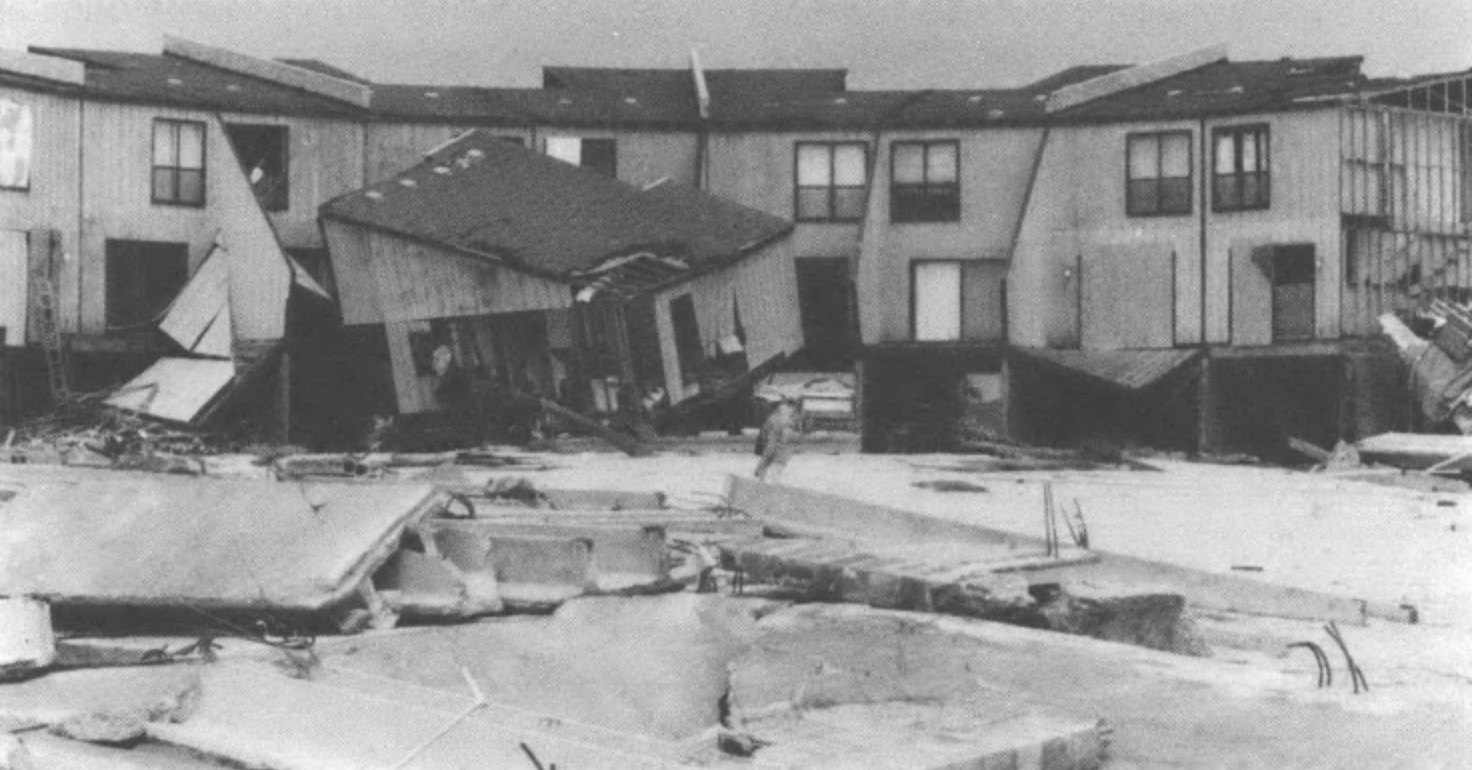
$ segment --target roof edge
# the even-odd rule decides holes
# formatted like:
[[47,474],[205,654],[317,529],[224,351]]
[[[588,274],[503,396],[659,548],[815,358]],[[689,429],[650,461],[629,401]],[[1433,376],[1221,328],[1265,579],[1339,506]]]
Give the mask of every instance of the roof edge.
[[1227,58],[1228,51],[1226,44],[1218,44],[1141,65],[1103,75],[1060,88],[1049,95],[1044,110],[1050,114],[1199,68]]
[[60,57],[0,49],[0,70],[33,78],[69,85],[81,86],[85,85],[85,67],[82,63]]
[[170,35],[164,35],[163,53],[192,61],[302,90],[366,109],[371,107],[372,89],[366,85],[341,79],[308,69],[194,42]]

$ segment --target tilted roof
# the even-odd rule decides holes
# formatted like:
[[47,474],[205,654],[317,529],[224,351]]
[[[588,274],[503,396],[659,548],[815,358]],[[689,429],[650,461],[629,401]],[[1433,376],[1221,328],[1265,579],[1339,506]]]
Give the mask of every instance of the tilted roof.
[[491,132],[477,130],[462,136],[429,156],[423,163],[391,179],[331,200],[320,208],[324,216],[494,259],[525,271],[578,283],[579,275],[605,264],[610,259],[644,252],[682,262],[695,272],[734,260],[791,231],[791,224],[783,219],[670,182],[643,189],[500,140]]
[[221,69],[187,59],[168,55],[58,48],[31,47],[33,53],[78,61],[85,65],[85,84],[81,90],[87,95],[120,101],[227,111],[305,115],[358,116],[362,110],[340,101],[270,81]]
[[1283,59],[1264,61],[1239,61],[1221,60],[1056,113],[1064,119],[1111,120],[1141,120],[1172,119],[1293,109],[1325,99],[1355,94],[1367,81],[1360,71],[1362,56],[1307,59]]

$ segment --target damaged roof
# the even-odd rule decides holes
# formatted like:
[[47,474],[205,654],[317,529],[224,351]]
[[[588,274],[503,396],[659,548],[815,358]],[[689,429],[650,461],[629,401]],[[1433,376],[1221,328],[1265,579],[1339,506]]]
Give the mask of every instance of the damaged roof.
[[501,140],[491,132],[476,130],[432,153],[423,163],[391,179],[331,200],[321,207],[321,215],[491,258],[533,273],[578,282],[578,275],[614,258],[646,252],[662,258],[682,261],[692,272],[734,260],[791,231],[788,221],[672,182],[640,188]]
[[[709,120],[701,120],[691,70],[548,66],[543,69],[543,88],[376,84],[317,59],[281,59],[280,63],[372,88],[368,110],[279,82],[219,68],[177,55],[32,47],[31,52],[85,64],[84,94],[99,99],[245,112],[355,117],[359,119],[424,120],[480,126],[547,126],[689,130],[705,127],[731,131],[983,127],[991,125],[1174,119],[1301,108],[1322,101],[1423,79],[1369,80],[1361,72],[1362,57],[1234,61],[1223,59],[1048,115],[1047,96],[1056,90],[1128,68],[1118,64],[1074,66],[1017,88],[921,90],[848,90],[845,69],[716,69],[704,71],[711,98]],[[0,78],[34,87],[39,84],[13,73],[0,73]],[[40,87],[74,91],[77,87],[48,84]]]
[[267,80],[225,70],[180,57],[167,55],[63,48],[30,47],[31,53],[81,62],[85,68],[85,83],[80,90],[88,96],[118,101],[217,110],[298,115],[317,115],[355,117],[362,115],[363,111],[337,100]]
[[1059,112],[1062,119],[1110,120],[1148,120],[1189,118],[1203,116],[1259,112],[1298,108],[1323,100],[1356,94],[1368,82],[1361,72],[1362,57],[1300,59],[1285,58],[1267,61],[1233,61],[1224,59]]

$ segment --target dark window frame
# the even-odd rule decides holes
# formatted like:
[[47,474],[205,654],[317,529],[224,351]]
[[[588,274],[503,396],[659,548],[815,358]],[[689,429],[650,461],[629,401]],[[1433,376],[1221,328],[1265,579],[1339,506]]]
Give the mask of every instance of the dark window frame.
[[[793,152],[794,221],[808,223],[814,222],[849,223],[860,222],[863,217],[862,205],[859,213],[851,217],[837,216],[839,190],[859,190],[861,199],[868,185],[870,170],[869,143],[864,141],[841,140],[837,141],[800,141],[795,144]],[[822,147],[827,149],[829,174],[829,183],[825,185],[803,185],[800,175],[800,158],[804,147]],[[838,147],[858,147],[863,152],[863,179],[859,185],[838,185],[836,179],[836,160]],[[803,190],[827,190],[827,216],[804,216],[801,202]]]
[[226,134],[248,180],[252,169],[248,168],[235,132],[238,129],[261,135],[271,134],[280,136],[279,158],[280,166],[279,174],[275,175],[280,181],[279,185],[263,190],[257,188],[255,183],[250,184],[265,212],[281,212],[290,210],[290,152],[291,144],[289,125],[278,124],[225,123]]
[[[204,208],[207,200],[208,135],[206,122],[169,118],[155,118],[150,136],[151,144],[150,151],[152,162],[149,180],[150,197],[152,204],[200,208]],[[183,126],[197,126],[200,133],[200,165],[198,169],[176,165],[180,162],[181,130]],[[157,133],[162,126],[170,127],[174,134],[173,141],[174,152],[173,165],[162,164],[156,156],[157,142]],[[197,201],[183,199],[179,194],[181,187],[180,180],[184,171],[197,171],[199,175],[199,197]],[[155,177],[162,171],[171,173],[173,182],[174,198],[159,198]]]
[[[1133,217],[1188,216],[1194,213],[1194,160],[1192,131],[1188,129],[1127,133],[1125,144],[1125,192],[1126,216]],[[1187,149],[1187,172],[1184,177],[1164,176],[1164,160],[1165,140],[1169,137],[1185,137]],[[1134,146],[1137,140],[1146,138],[1154,140],[1157,164],[1157,176],[1137,178],[1132,176]],[[1168,181],[1177,182],[1182,180],[1186,183],[1185,208],[1165,208],[1164,183]],[[1136,183],[1153,182],[1152,208],[1146,209],[1135,208],[1137,197],[1134,193]]]
[[[1213,129],[1211,146],[1212,192],[1212,210],[1217,213],[1243,211],[1268,210],[1271,206],[1271,135],[1268,123],[1251,124],[1217,127]],[[1217,168],[1218,147],[1221,140],[1228,137],[1233,138],[1233,171],[1224,173]],[[1256,170],[1243,170],[1243,148],[1245,139],[1255,135],[1262,136],[1258,146]],[[1258,194],[1249,201],[1244,192],[1248,179],[1255,181]],[[1230,189],[1227,183],[1236,183]]]
[[[941,139],[937,140],[893,140],[890,147],[890,222],[895,223],[948,223],[959,222],[961,218],[961,156],[959,139]],[[897,181],[895,175],[897,149],[911,146],[922,147],[922,173],[926,179],[918,183]],[[929,158],[931,147],[948,146],[953,150],[954,182],[933,182],[929,180]],[[935,200],[944,201],[943,205],[936,205]]]

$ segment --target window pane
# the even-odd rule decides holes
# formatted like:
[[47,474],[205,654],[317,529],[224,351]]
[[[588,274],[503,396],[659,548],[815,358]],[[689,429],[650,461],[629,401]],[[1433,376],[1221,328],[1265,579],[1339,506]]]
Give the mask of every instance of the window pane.
[[893,161],[893,183],[923,183],[925,171],[924,164],[924,146],[917,144],[897,144],[892,145]]
[[1235,175],[1220,175],[1215,177],[1214,186],[1214,205],[1220,209],[1226,209],[1237,208],[1241,206],[1240,181],[1242,177]]
[[846,187],[835,189],[835,210],[833,214],[834,218],[841,219],[856,220],[862,218],[864,205],[864,187]]
[[1159,184],[1159,193],[1158,204],[1160,213],[1190,213],[1192,206],[1192,198],[1191,179],[1178,177],[1161,180]]
[[1241,170],[1246,171],[1258,171],[1258,143],[1260,139],[1260,134],[1256,132],[1249,132],[1240,135],[1242,146],[1242,153]]
[[576,137],[552,136],[545,139],[545,155],[576,165],[581,165],[581,139]]
[[179,158],[178,167],[194,169],[202,169],[204,164],[204,157],[203,138],[204,128],[202,124],[184,123],[179,125]]
[[810,144],[800,144],[798,148],[797,162],[798,170],[798,184],[802,186],[826,186],[832,183],[832,177],[830,165],[830,149],[828,145]]
[[1134,180],[1155,178],[1159,176],[1158,149],[1158,136],[1135,136],[1128,139],[1129,168],[1129,178]]
[[805,187],[797,189],[797,218],[802,219],[826,219],[830,217],[830,213],[828,209],[830,187]]
[[1215,172],[1220,173],[1232,173],[1235,169],[1235,154],[1232,134],[1218,134],[1215,138]]
[[152,174],[152,199],[163,201],[172,201],[176,199],[175,177],[172,168],[155,168]]
[[1161,176],[1173,178],[1186,177],[1190,175],[1190,136],[1185,134],[1171,134],[1162,137],[1161,170]]
[[914,270],[914,337],[918,341],[959,340],[961,333],[961,266],[959,262],[925,262],[916,264]]
[[186,203],[202,203],[204,199],[203,171],[183,169],[178,171],[178,201]]
[[834,147],[834,164],[833,181],[835,185],[850,186],[858,186],[865,184],[866,170],[866,154],[864,145],[854,144],[841,144]]
[[1127,190],[1127,214],[1151,214],[1158,213],[1157,200],[1158,180],[1152,179],[1137,179],[1128,181]]
[[1245,207],[1262,207],[1267,205],[1267,174],[1252,173],[1242,175],[1241,205]]
[[158,166],[175,166],[177,158],[175,136],[175,124],[169,122],[157,121],[154,124],[153,153],[153,165]]
[[950,183],[957,181],[957,146],[949,143],[937,143],[928,146],[927,161],[927,182],[935,182]]

